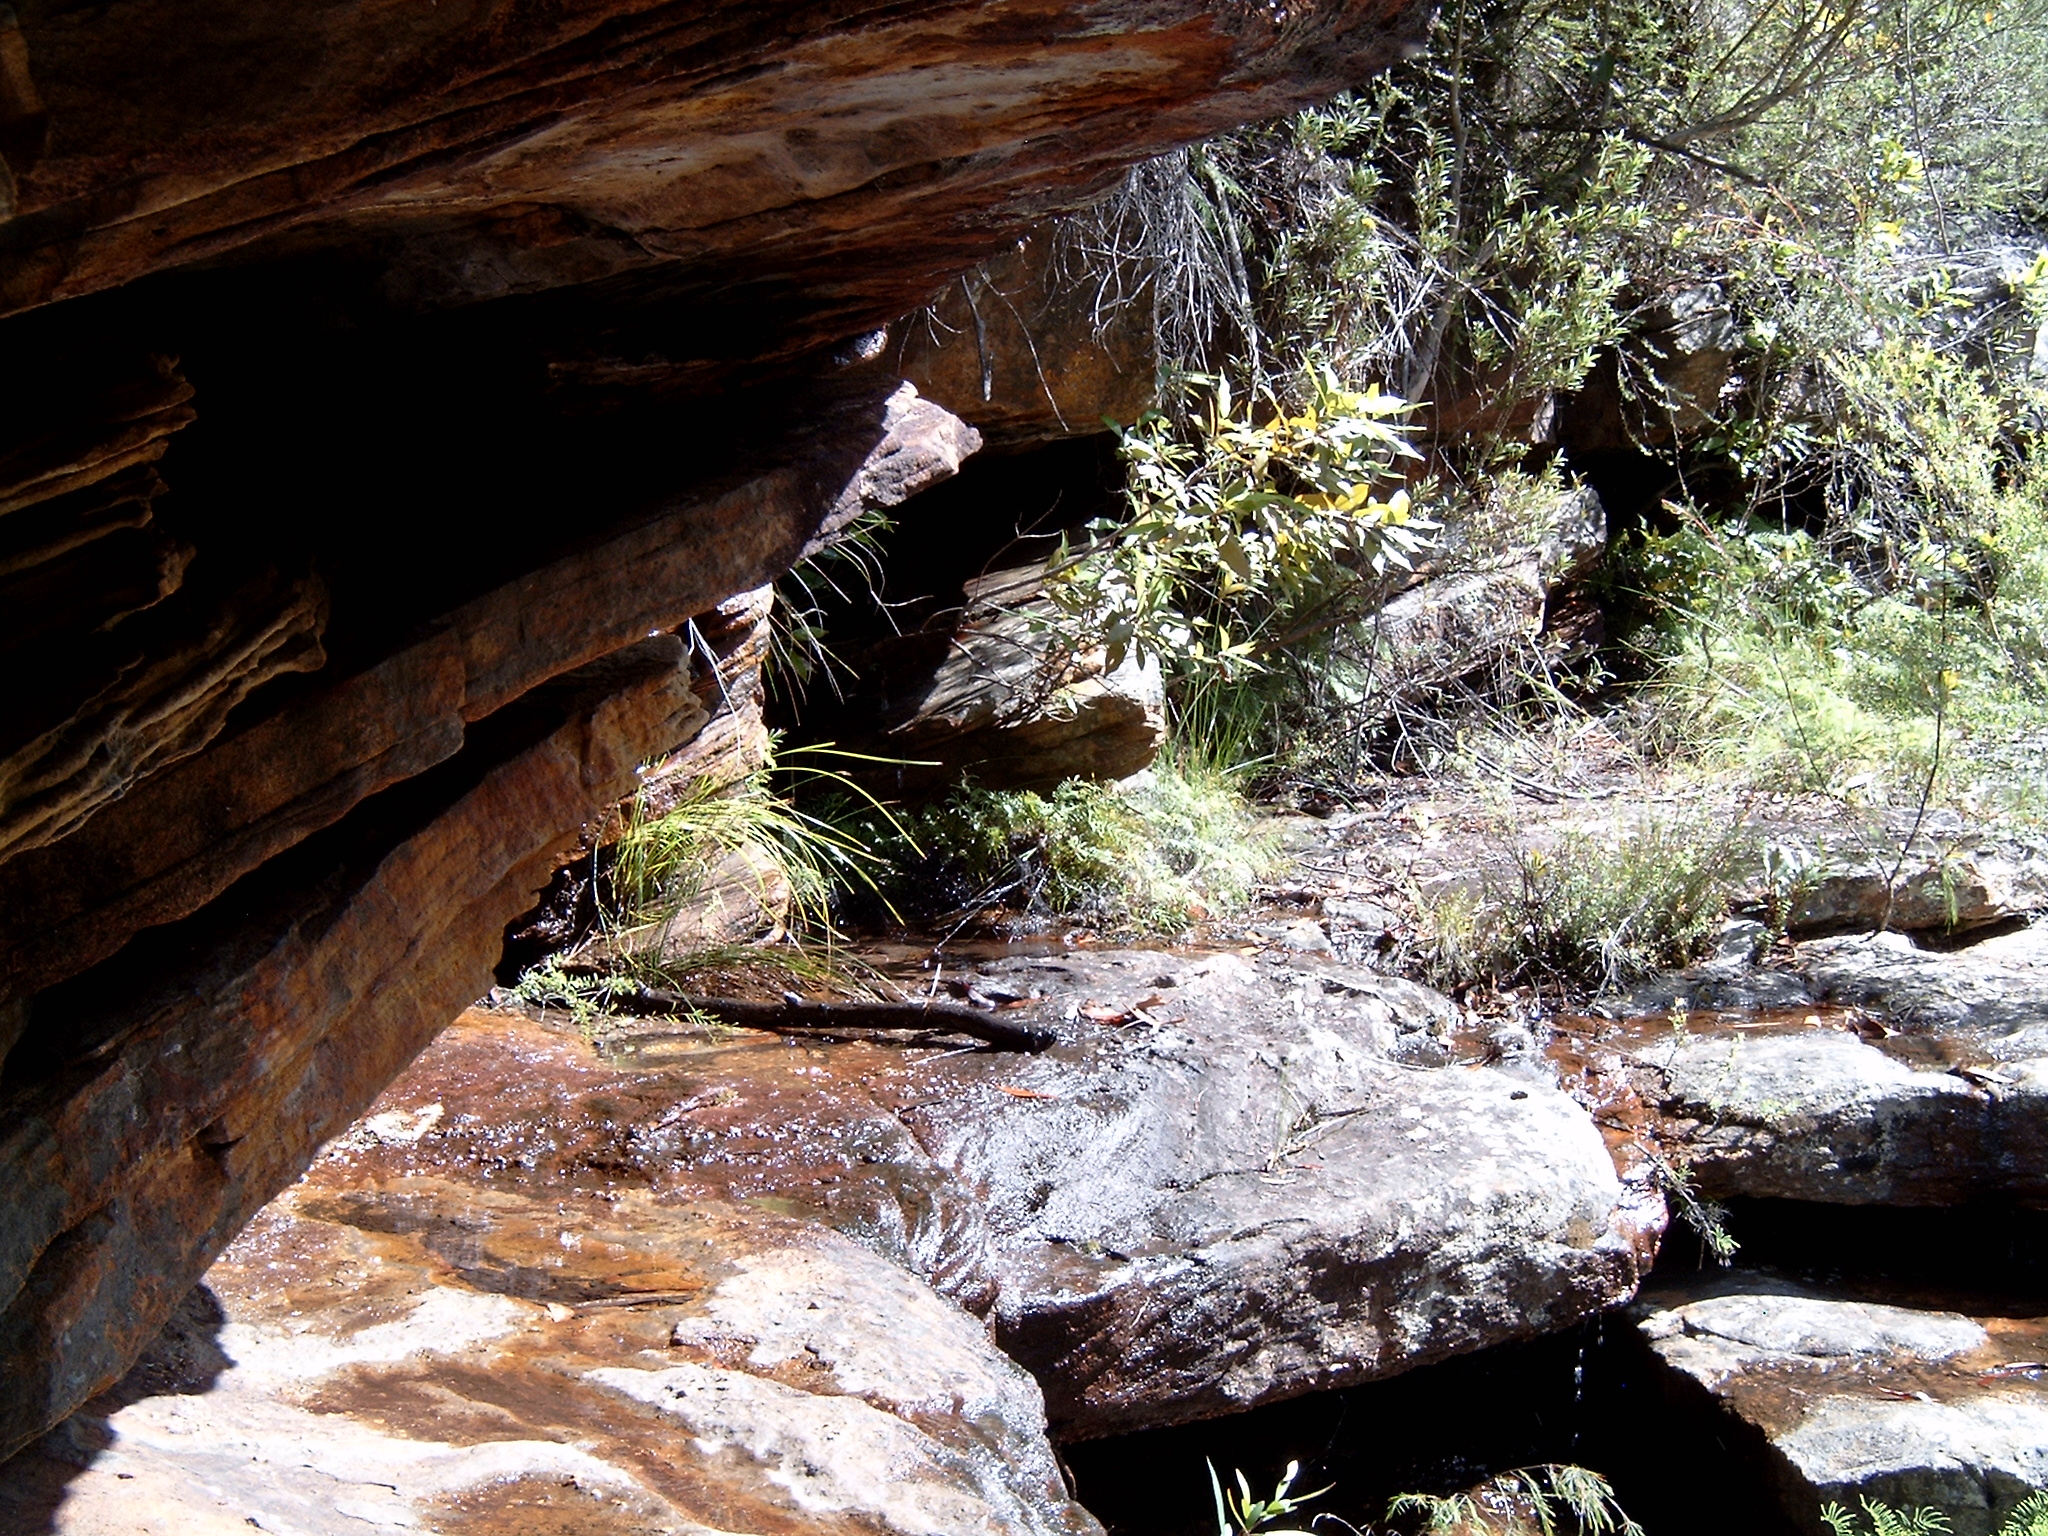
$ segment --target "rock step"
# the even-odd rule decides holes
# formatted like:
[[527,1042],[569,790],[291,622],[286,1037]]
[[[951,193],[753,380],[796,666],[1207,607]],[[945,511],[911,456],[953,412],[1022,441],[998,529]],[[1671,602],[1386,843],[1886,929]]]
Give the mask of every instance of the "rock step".
[[1813,1536],[1826,1531],[1819,1512],[1829,1502],[1857,1510],[1865,1498],[1903,1509],[1933,1507],[1948,1516],[1954,1536],[1989,1536],[2029,1492],[2048,1482],[2048,1317],[1972,1316],[1932,1304],[1893,1305],[1791,1284],[1767,1274],[1735,1272],[1686,1285],[1657,1287],[1631,1310],[1669,1389],[1699,1394],[1763,1439],[1765,1468],[1786,1521]]

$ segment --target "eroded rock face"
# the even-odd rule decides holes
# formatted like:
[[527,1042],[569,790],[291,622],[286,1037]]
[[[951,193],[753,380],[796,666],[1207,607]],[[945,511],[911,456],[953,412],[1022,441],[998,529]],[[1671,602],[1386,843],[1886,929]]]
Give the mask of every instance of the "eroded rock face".
[[538,691],[591,665],[641,666],[644,641],[772,578],[855,516],[951,474],[979,439],[846,339],[912,311],[944,283],[1148,154],[1355,84],[1424,22],[1420,7],[1332,0],[1305,9],[1171,0],[1056,0],[1023,6],[604,0],[592,5],[133,4],[111,9],[28,0],[0,32],[0,323],[13,399],[49,396],[71,358],[155,359],[131,410],[94,385],[33,431],[11,410],[0,447],[0,559],[15,637],[100,636],[43,653],[0,751],[0,1148],[0,1359],[19,1390],[0,1409],[0,1453],[114,1377],[209,1255],[482,984],[489,951],[585,821],[692,730],[697,704],[672,692],[677,670],[585,710]]
[[1806,1292],[1759,1275],[1727,1277],[1644,1300],[1638,1326],[1663,1368],[1762,1434],[1784,1515],[1799,1529],[1821,1533],[1820,1508],[1833,1501],[1854,1509],[1866,1497],[1903,1509],[1930,1507],[1947,1514],[1958,1536],[1986,1536],[2048,1473],[2048,1395],[2027,1364],[2040,1360],[2043,1327],[2038,1319],[1988,1318]]
[[1081,230],[1055,228],[1035,232],[943,289],[928,307],[891,327],[886,343],[886,359],[927,396],[973,424],[999,449],[1105,430],[1105,419],[1128,427],[1156,404],[1159,361],[1153,302],[1149,288],[1127,293],[1137,274],[1104,274],[1082,247]]
[[903,387],[884,385],[840,395],[781,441],[760,447],[731,479],[672,496],[405,634],[385,655],[291,699],[214,748],[148,778],[62,843],[10,860],[0,891],[0,950],[11,995],[46,986],[107,957],[139,929],[190,914],[238,878],[379,791],[443,761],[462,745],[466,724],[483,719],[547,679],[686,620],[786,565],[865,509],[892,506],[952,472],[979,444],[973,431]]
[[273,250],[344,249],[371,262],[385,290],[415,304],[441,305],[610,279],[644,294],[779,286],[824,341],[894,318],[1053,207],[1099,186],[1137,158],[1334,93],[1390,59],[1400,6],[1324,3],[1312,14],[1182,0],[1041,4],[998,12],[955,1],[885,11],[793,0],[745,5],[612,2],[565,12],[518,3],[383,13],[353,4],[130,8],[120,20],[51,3],[16,8],[49,128],[37,155],[11,154],[17,201],[0,260],[0,293],[12,309],[109,287],[180,263]]
[[[214,1252],[488,980],[507,921],[528,908],[584,822],[635,787],[637,766],[691,736],[705,717],[681,643],[672,636],[633,641],[793,557],[808,538],[955,468],[973,433],[905,390],[852,406],[853,436],[817,438],[776,468],[584,543],[524,579],[487,592],[402,644],[383,664],[287,701],[278,714],[148,780],[72,837],[13,861],[1,923],[16,985],[72,977],[12,1010],[0,1151],[15,1201],[0,1211],[0,1358],[23,1388],[0,1411],[0,1449],[10,1449],[118,1376]],[[97,969],[85,969],[149,923],[165,924]],[[622,560],[650,585],[620,582]]]
[[13,1388],[0,1408],[0,1447],[11,1450],[120,1375],[216,1253],[430,1038],[487,976],[504,922],[527,903],[558,857],[560,832],[622,793],[651,745],[687,731],[698,712],[676,642],[663,636],[567,678],[507,711],[460,756],[395,799],[373,803],[246,884],[227,905],[166,929],[129,953],[119,975],[42,995],[7,1063],[12,1082],[0,1156],[13,1197],[0,1223],[0,1361]]

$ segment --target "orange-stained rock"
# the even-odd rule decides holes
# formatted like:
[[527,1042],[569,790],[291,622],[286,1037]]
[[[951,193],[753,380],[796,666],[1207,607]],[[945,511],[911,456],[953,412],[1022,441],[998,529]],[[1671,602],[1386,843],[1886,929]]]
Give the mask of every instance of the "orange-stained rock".
[[7,1065],[7,1093],[0,1105],[0,1186],[17,1193],[0,1211],[0,1370],[11,1386],[0,1406],[0,1454],[8,1453],[121,1374],[223,1245],[487,982],[504,923],[529,903],[558,858],[562,833],[630,788],[637,763],[702,720],[677,641],[663,636],[596,663],[482,722],[462,752],[436,771],[373,801],[197,916],[129,949],[118,965],[37,998]]
[[434,1116],[372,1115],[237,1239],[132,1375],[0,1473],[0,1527],[82,1536],[189,1536],[252,1525],[310,1536],[391,1536],[424,1528],[452,1536],[694,1536],[723,1532],[833,1536],[1100,1536],[1060,1481],[1036,1384],[992,1345],[979,1323],[885,1260],[816,1225],[726,1202],[662,1205],[638,1190],[559,1197],[496,1187],[485,1170],[455,1166],[389,1180],[364,1176],[362,1150],[431,1130]]
[[771,279],[801,293],[794,303],[823,341],[893,318],[1051,210],[1101,187],[1135,159],[1332,94],[1383,65],[1422,9],[1391,0],[1331,0],[1283,6],[1168,0],[1034,0],[999,7],[949,0],[880,8],[826,0],[600,0],[569,8],[512,0],[440,5],[141,0],[113,10],[22,0],[20,37],[49,125],[47,149],[15,170],[18,212],[0,237],[0,307],[11,310],[87,293],[190,262],[339,248],[375,265],[384,290],[414,305],[443,305],[607,280],[638,293],[736,291]]

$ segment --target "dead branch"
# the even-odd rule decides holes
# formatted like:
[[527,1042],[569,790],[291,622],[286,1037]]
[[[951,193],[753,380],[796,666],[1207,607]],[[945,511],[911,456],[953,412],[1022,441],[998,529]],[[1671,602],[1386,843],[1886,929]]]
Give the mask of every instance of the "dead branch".
[[809,1034],[860,1031],[916,1031],[969,1036],[1001,1049],[1040,1053],[1057,1039],[1052,1030],[1002,1019],[963,1006],[934,1002],[811,1001],[788,995],[779,1003],[680,994],[662,989],[636,988],[611,993],[606,1006],[635,1016],[700,1014],[733,1026],[779,1033]]

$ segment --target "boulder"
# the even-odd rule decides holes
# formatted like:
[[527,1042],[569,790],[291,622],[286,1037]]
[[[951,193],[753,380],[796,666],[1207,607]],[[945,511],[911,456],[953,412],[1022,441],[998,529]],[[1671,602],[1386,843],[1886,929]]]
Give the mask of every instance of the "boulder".
[[[1791,848],[1789,863],[1796,873],[1783,926],[1794,935],[1828,934],[1854,930],[1957,933],[2008,922],[2048,910],[2048,857],[2036,846],[2011,839],[1967,835],[1943,841],[1918,837],[1906,847],[1841,845]],[[1737,899],[1753,909],[1765,908],[1769,896],[1761,881],[1752,881]]]
[[967,583],[962,606],[925,631],[868,647],[853,662],[859,679],[837,718],[872,721],[873,730],[842,739],[851,749],[895,761],[866,773],[896,792],[916,795],[968,778],[988,789],[1047,789],[1068,778],[1123,779],[1149,766],[1166,737],[1165,693],[1157,660],[1128,656],[1112,669],[1100,651],[1070,657],[1045,626],[1051,611],[1039,595],[1044,569],[1037,565],[992,573]]
[[2048,923],[1984,938],[1959,948],[1922,948],[1904,935],[1892,934],[1819,940],[1796,947],[1793,965],[1813,999],[1855,1006],[1875,1014],[1897,1028],[1918,1033],[1963,1031],[1980,1040],[1995,1060],[2048,1056]]
[[1688,1161],[1703,1191],[1713,1196],[1762,1196],[1852,1204],[1946,1205],[1989,1199],[2040,1200],[2048,1196],[2048,927],[2027,927],[1952,947],[1926,948],[1897,932],[1807,940],[1766,966],[1754,959],[1767,936],[1756,924],[1734,924],[1717,956],[1602,1004],[1602,1012],[1625,1021],[1606,1042],[1662,1124],[1657,1133]]
[[932,1096],[908,1115],[921,1144],[983,1194],[995,1253],[997,1339],[1044,1382],[1055,1435],[1076,1439],[1230,1413],[1270,1401],[1394,1374],[1455,1354],[1554,1331],[1631,1296],[1662,1221],[1661,1203],[1623,1185],[1590,1118],[1542,1077],[1493,1068],[1416,1069],[1397,1060],[1402,1040],[1438,1029],[1448,1005],[1425,988],[1339,967],[1254,965],[1228,955],[1192,964],[1139,953],[997,963],[980,968],[978,985],[1044,997],[1084,1021],[1091,1010],[1138,1008],[1153,1021],[1077,1032],[1073,1042],[1000,1071],[1000,1102],[984,1093]]
[[1635,1309],[1641,1334],[1673,1387],[1703,1395],[1762,1437],[1766,1466],[1786,1520],[1812,1536],[1822,1536],[1821,1508],[1831,1502],[1855,1509],[1867,1498],[1904,1510],[1926,1507],[1942,1511],[1956,1536],[1989,1536],[2028,1492],[2048,1482],[2048,1385],[2038,1380],[2045,1332],[2039,1319],[1979,1318],[1924,1306],[1905,1307],[1804,1291],[1760,1275],[1737,1275],[1647,1297]]
[[1816,1015],[1812,1025],[1791,1024],[1774,1031],[1712,1027],[1664,1042],[1639,1044],[1629,1052],[1645,1099],[1660,1116],[1659,1135],[1686,1163],[1700,1191],[1710,1197],[1764,1197],[1852,1204],[1947,1205],[2005,1198],[2034,1202],[2048,1197],[2048,1057],[2000,1067],[1980,1053],[1977,1065],[1946,1066],[1926,1055],[1924,1037],[1863,1039],[1851,1028],[1829,1027]]
[[1530,652],[1542,630],[1546,604],[1543,568],[1537,553],[1527,552],[1518,560],[1431,577],[1390,599],[1361,629],[1359,646],[1370,677],[1370,693],[1352,713],[1362,726],[1383,723],[1403,707],[1420,707],[1436,690]]

